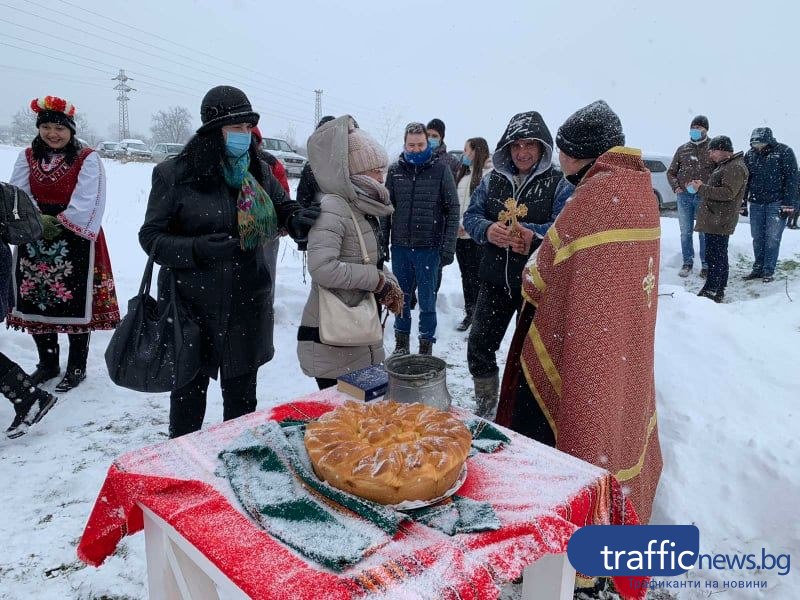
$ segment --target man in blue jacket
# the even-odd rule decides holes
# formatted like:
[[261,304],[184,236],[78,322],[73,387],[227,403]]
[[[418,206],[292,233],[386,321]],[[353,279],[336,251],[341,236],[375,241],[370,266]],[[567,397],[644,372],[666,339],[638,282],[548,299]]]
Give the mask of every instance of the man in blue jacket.
[[416,288],[420,310],[419,327],[419,353],[431,355],[437,326],[436,297],[441,263],[445,266],[453,262],[459,221],[459,203],[454,179],[450,169],[444,162],[437,160],[429,144],[425,124],[412,122],[405,129],[404,150],[397,162],[390,166],[385,183],[395,212],[382,222],[384,244],[388,244],[390,237],[392,269],[404,294],[403,314],[395,319],[396,355],[409,353],[411,324],[411,297]]
[[753,130],[750,141],[751,149],[745,154],[745,164],[750,172],[745,199],[750,203],[749,211],[751,232],[755,259],[751,273],[744,277],[745,280],[762,279],[765,283],[773,281],[782,234],[788,217],[793,214],[795,201],[798,191],[798,168],[794,152],[790,147],[776,141],[770,128],[762,127]]

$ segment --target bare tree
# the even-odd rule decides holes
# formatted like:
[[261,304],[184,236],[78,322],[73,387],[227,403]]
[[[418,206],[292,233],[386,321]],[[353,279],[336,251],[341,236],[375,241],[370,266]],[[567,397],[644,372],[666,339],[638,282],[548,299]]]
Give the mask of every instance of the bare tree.
[[295,127],[293,123],[289,122],[284,132],[278,134],[281,138],[285,140],[292,148],[296,150],[299,146],[296,137],[296,131]]
[[403,115],[395,112],[384,106],[381,110],[381,115],[378,121],[378,128],[375,133],[378,140],[387,152],[391,154],[390,150],[396,147],[402,143],[402,135],[404,122]]
[[11,125],[11,131],[12,141],[17,144],[28,144],[37,134],[36,122],[37,118],[36,114],[27,107],[18,111],[13,115]]
[[187,108],[179,106],[174,106],[164,110],[160,110],[152,116],[152,123],[150,128],[152,133],[152,138],[154,142],[162,142],[185,143],[190,138],[191,134],[192,121],[190,112]]
[[87,142],[92,147],[96,146],[101,140],[99,136],[89,124],[87,115],[79,113],[75,116],[76,130],[76,135]]

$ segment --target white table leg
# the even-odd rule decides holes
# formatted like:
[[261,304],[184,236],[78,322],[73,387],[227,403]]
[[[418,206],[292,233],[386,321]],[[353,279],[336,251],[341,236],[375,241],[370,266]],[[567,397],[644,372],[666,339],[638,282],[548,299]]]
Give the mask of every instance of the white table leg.
[[524,569],[521,596],[521,600],[572,600],[574,594],[575,578],[575,570],[568,561],[566,554],[548,554]]
[[243,600],[249,598],[242,590],[227,578],[223,572],[165,521],[140,504],[144,515],[144,522],[149,594],[150,600]]

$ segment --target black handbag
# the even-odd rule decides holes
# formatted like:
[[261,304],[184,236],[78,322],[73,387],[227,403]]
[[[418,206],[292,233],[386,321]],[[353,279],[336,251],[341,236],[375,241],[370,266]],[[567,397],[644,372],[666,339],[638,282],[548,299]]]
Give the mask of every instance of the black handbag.
[[35,242],[43,237],[43,226],[39,212],[28,194],[15,186],[0,182],[0,240],[11,245],[20,245]]
[[110,378],[116,385],[141,392],[156,393],[173,391],[186,385],[197,375],[201,364],[200,328],[178,303],[174,273],[170,274],[170,294],[167,302],[163,303],[161,313],[155,299],[150,296],[151,281],[154,262],[152,255],[148,261],[138,294],[128,302],[128,312],[118,325],[105,352],[105,360]]

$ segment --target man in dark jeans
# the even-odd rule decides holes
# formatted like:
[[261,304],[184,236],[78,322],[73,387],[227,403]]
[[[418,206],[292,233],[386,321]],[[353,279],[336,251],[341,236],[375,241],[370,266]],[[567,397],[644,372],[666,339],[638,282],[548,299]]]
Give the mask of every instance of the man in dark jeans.
[[[481,282],[468,344],[468,365],[474,382],[478,416],[493,420],[496,414],[499,388],[499,372],[496,355],[512,317],[521,305],[521,274],[527,259],[539,244],[558,213],[554,208],[554,195],[561,176],[552,166],[553,139],[539,112],[532,111],[514,115],[493,154],[494,169],[473,192],[470,204],[463,217],[463,224],[472,239],[484,247],[479,275]],[[509,225],[501,215],[509,198],[515,200],[525,213],[518,216],[517,226]]]
[[761,279],[766,283],[773,281],[782,235],[787,219],[793,215],[798,189],[798,169],[795,154],[789,146],[776,141],[770,128],[765,127],[753,129],[750,142],[751,149],[747,151],[744,161],[749,172],[746,199],[749,203],[750,224],[754,253],[754,263],[751,273],[744,277],[745,280]]
[[406,128],[404,141],[405,149],[398,161],[389,168],[386,184],[395,213],[382,222],[384,240],[391,240],[391,255],[392,269],[404,294],[403,314],[395,319],[396,355],[409,353],[411,324],[410,305],[411,296],[416,287],[420,309],[419,338],[419,354],[431,354],[437,325],[436,306],[436,293],[440,263],[446,265],[453,262],[459,217],[459,206],[454,179],[448,166],[435,158],[429,145],[425,125],[411,122]]

